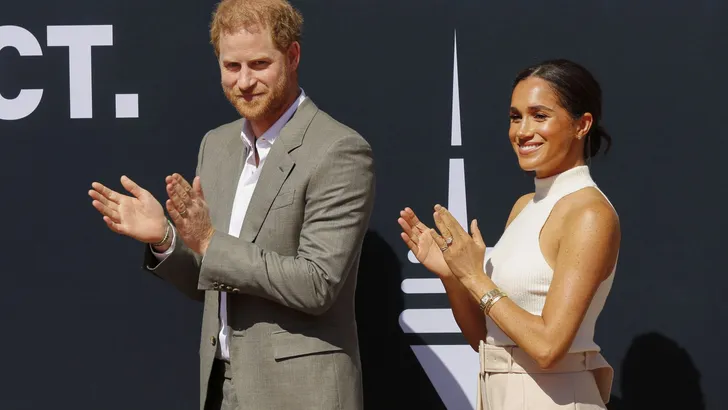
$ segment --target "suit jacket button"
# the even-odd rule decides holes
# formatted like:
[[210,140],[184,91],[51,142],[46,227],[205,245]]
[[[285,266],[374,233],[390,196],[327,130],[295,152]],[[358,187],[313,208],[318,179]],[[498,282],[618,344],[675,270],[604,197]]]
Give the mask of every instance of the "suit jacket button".
[[215,336],[211,336],[210,340],[212,345],[215,346],[216,346],[217,342],[217,340]]
[[238,293],[241,291],[237,288],[235,288],[231,291],[234,293]]

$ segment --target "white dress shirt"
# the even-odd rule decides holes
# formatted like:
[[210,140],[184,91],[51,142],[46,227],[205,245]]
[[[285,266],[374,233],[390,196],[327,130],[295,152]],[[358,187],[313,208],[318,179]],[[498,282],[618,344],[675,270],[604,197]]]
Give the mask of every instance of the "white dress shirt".
[[[307,96],[301,88],[299,97],[275,123],[256,140],[248,121],[244,119],[241,138],[248,152],[237,187],[232,208],[228,234],[237,238],[239,236],[246,213],[266,158],[273,144],[279,135],[281,130],[294,114],[297,109]],[[218,348],[216,356],[224,360],[230,361],[229,348],[230,327],[227,322],[227,296],[226,292],[220,292],[220,327]],[[176,242],[176,236],[173,231],[172,243],[169,249],[162,254],[151,250],[160,262],[173,252]],[[255,153],[257,149],[259,162],[256,167]]]

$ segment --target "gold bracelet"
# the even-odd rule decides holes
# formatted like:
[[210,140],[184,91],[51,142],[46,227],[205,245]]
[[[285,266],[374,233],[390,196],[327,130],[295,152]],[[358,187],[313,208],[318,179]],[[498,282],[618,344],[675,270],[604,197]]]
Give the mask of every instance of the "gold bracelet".
[[499,297],[499,298],[506,295],[503,291],[498,288],[494,288],[481,297],[479,306],[481,311],[485,312],[489,305],[492,305],[494,298]]
[[162,246],[162,245],[166,243],[169,238],[171,229],[171,224],[169,220],[167,220],[167,224],[164,237],[161,241],[156,243],[152,243],[151,246],[156,247]]
[[488,305],[485,309],[485,314],[489,316],[489,311],[490,311],[494,304],[502,298],[507,296],[503,291],[499,294],[491,299]]

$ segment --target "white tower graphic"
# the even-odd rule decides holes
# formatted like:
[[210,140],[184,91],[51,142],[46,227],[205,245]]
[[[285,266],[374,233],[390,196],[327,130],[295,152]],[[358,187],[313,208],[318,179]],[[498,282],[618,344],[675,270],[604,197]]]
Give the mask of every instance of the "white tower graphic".
[[[479,358],[469,345],[414,345],[412,349],[445,405],[449,409],[474,409],[477,390],[477,376],[479,369]],[[400,325],[405,333],[461,333],[449,308],[447,309],[408,309],[402,312],[399,319]],[[448,209],[465,229],[468,230],[464,162],[463,158],[449,158]],[[454,45],[451,138],[451,146],[462,146],[461,131],[459,91],[457,49],[457,40],[455,32]],[[401,283],[402,292],[409,294],[421,294],[446,293],[441,282],[438,278],[425,278],[423,279],[406,279]],[[419,263],[410,250],[408,260],[413,263]]]

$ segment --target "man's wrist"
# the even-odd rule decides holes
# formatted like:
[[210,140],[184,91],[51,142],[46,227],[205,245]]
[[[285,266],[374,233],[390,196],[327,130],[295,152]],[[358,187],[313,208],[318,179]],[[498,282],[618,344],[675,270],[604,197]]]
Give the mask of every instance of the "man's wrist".
[[153,243],[149,244],[156,249],[163,248],[168,248],[171,241],[172,235],[172,226],[169,220],[165,220],[165,232],[163,237],[160,241]]
[[204,256],[205,255],[213,236],[215,232],[214,228],[211,228],[205,240],[203,240],[200,244],[200,251],[199,253]]

